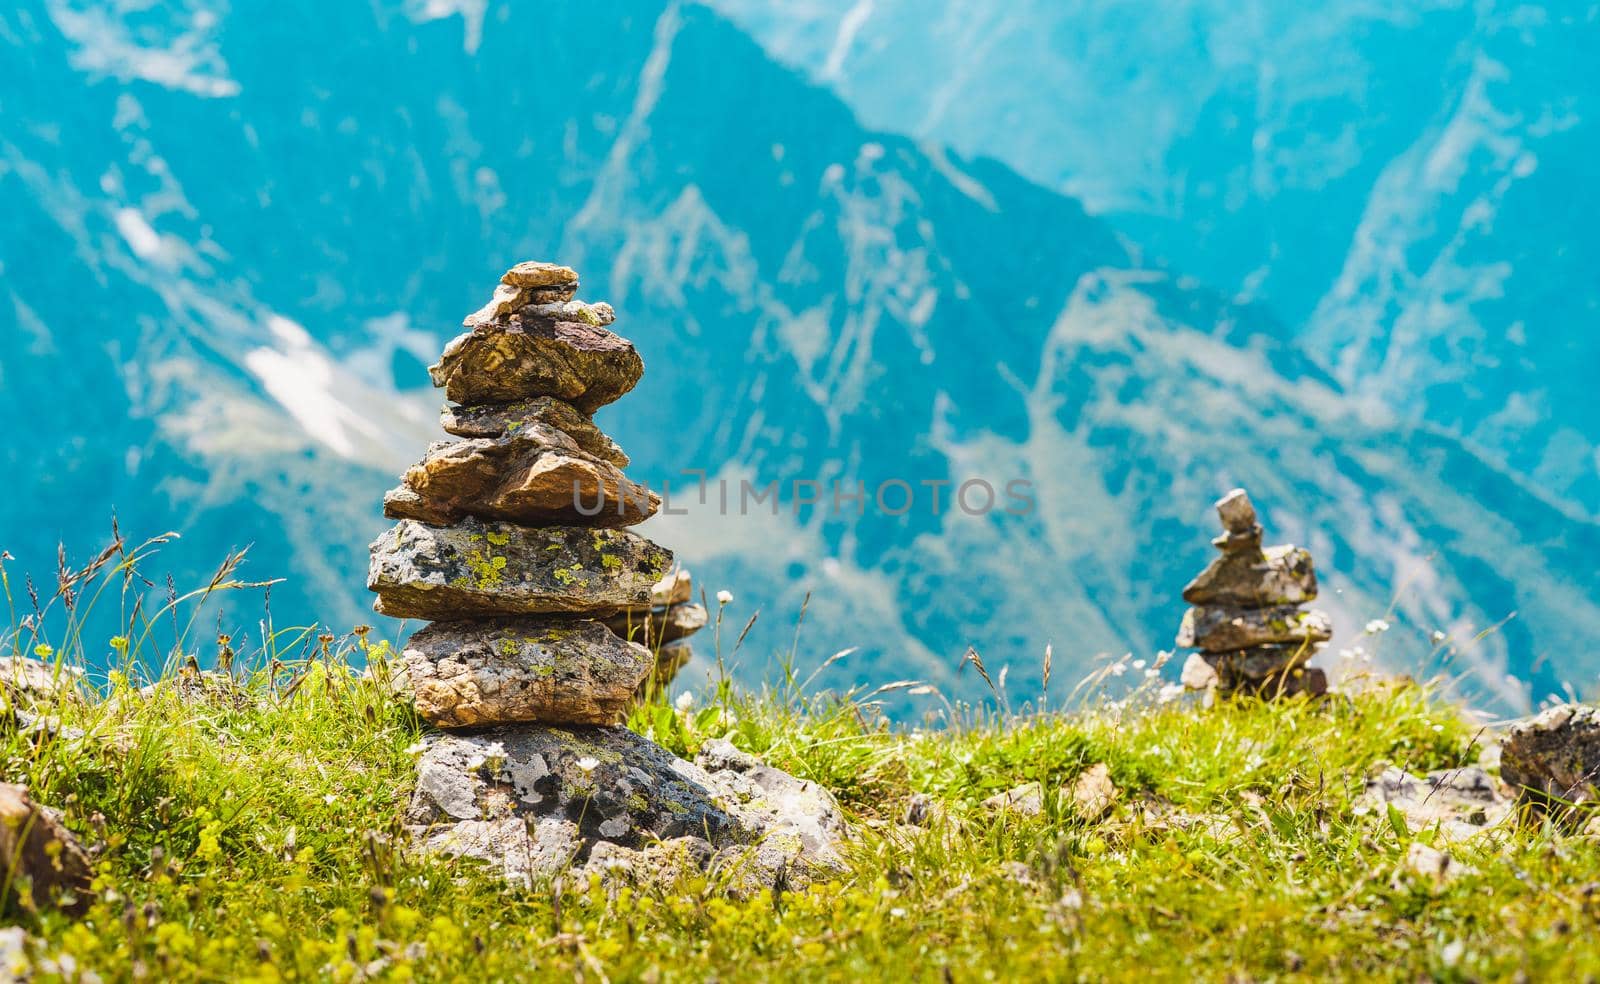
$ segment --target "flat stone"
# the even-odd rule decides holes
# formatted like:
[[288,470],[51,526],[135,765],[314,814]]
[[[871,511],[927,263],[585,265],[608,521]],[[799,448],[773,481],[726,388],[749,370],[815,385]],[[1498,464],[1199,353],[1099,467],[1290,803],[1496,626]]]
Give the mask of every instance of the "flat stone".
[[623,728],[515,725],[475,733],[431,735],[418,765],[418,783],[405,818],[419,846],[428,851],[482,860],[512,883],[531,884],[570,870],[636,877],[655,868],[657,844],[676,842],[689,871],[737,861],[746,866],[753,886],[800,887],[816,873],[838,870],[846,829],[838,806],[826,789],[777,770],[721,741],[710,742],[694,764],[678,758],[644,738]]
[[0,658],[0,702],[5,698],[19,699],[30,704],[52,701],[63,698],[74,698],[80,695],[79,686],[83,670],[63,664],[49,663],[31,657],[9,656]]
[[637,699],[645,700],[654,694],[663,692],[670,686],[681,671],[693,658],[694,653],[691,645],[686,639],[667,643],[655,650],[655,664],[653,670],[641,682],[637,691]]
[[627,479],[615,465],[585,453],[570,435],[547,425],[536,423],[495,438],[475,438],[433,444],[421,462],[407,471],[403,482],[422,500],[421,504],[385,500],[386,514],[394,518],[414,518],[436,523],[450,523],[468,515],[535,525],[554,523],[599,526],[630,526],[650,518],[660,506],[659,495]]
[[647,603],[652,585],[672,566],[671,552],[626,530],[561,527],[530,529],[507,523],[469,519],[451,526],[440,527],[403,519],[372,544],[368,587],[379,595],[375,610],[394,617],[446,621],[483,616],[565,613],[605,615]]
[[463,327],[476,328],[489,324],[528,304],[530,300],[525,291],[515,286],[502,284],[497,286],[489,302],[483,307],[463,318]]
[[642,614],[632,611],[617,614],[608,618],[605,623],[615,633],[622,638],[637,642],[653,650],[666,643],[684,638],[703,629],[708,622],[708,614],[700,604],[676,604],[658,611],[649,609]]
[[[500,321],[483,325],[449,343],[439,364],[429,368],[434,384],[445,389],[448,400],[463,404],[505,403],[545,396],[560,398],[587,414],[629,392],[643,374],[643,362],[630,342],[594,324],[528,315],[543,308],[524,308]],[[609,316],[609,305],[582,306],[597,321]]]
[[501,278],[501,284],[524,288],[578,287],[578,273],[571,268],[548,262],[534,261],[522,261],[510,268]]
[[1177,639],[1177,646],[1198,648],[1211,652],[1227,652],[1276,643],[1317,643],[1331,639],[1331,624],[1326,614],[1315,610],[1305,611],[1288,605],[1262,609],[1198,606],[1186,611]]
[[613,724],[624,714],[655,659],[646,648],[623,640],[596,621],[541,618],[511,618],[435,623],[413,634],[401,655],[419,716],[440,727],[471,727],[525,721],[567,724]]
[[595,425],[590,417],[563,401],[549,396],[508,404],[491,404],[469,407],[445,406],[440,419],[446,432],[456,436],[470,438],[498,438],[521,431],[539,427],[552,428],[566,434],[586,453],[620,468],[628,467],[629,458],[615,442]]
[[1558,807],[1568,804],[1588,804],[1600,799],[1600,707],[1565,703],[1513,724],[1501,739],[1501,777],[1525,800],[1539,807]]
[[79,911],[87,905],[92,869],[90,859],[75,836],[63,823],[59,813],[32,800],[25,786],[0,782],[0,887],[6,891],[6,897],[0,898],[0,906],[8,906],[15,900],[25,899],[24,904],[34,909],[58,907],[68,911]]
[[460,517],[458,513],[447,508],[442,504],[433,502],[405,484],[386,492],[383,501],[383,515],[393,519],[411,519],[434,525],[448,525]]
[[1317,598],[1318,585],[1309,551],[1290,545],[1283,545],[1252,553],[1243,551],[1229,552],[1216,558],[1184,588],[1182,597],[1192,605],[1257,608],[1305,603]]
[[691,573],[683,567],[675,567],[652,588],[652,607],[662,607],[684,603],[691,601],[693,596],[693,585]]

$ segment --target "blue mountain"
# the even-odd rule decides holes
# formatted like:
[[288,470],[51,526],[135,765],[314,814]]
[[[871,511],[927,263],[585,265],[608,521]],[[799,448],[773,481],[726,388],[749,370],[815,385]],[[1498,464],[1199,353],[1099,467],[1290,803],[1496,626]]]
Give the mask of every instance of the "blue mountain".
[[[1036,693],[1043,647],[1053,643],[1061,682],[1102,654],[1170,647],[1183,582],[1207,560],[1211,498],[1236,483],[1251,488],[1272,534],[1311,546],[1344,635],[1393,607],[1392,656],[1470,670],[1480,693],[1514,707],[1595,669],[1584,645],[1600,628],[1594,557],[1600,534],[1579,486],[1544,487],[1469,429],[1367,391],[1316,347],[1304,316],[1163,245],[1182,237],[1144,232],[996,159],[866,126],[838,95],[781,62],[721,13],[698,5],[448,4],[110,8],[27,2],[0,14],[0,207],[8,217],[0,247],[0,409],[9,423],[0,540],[38,578],[52,569],[58,538],[79,558],[101,542],[114,509],[125,531],[180,530],[185,540],[160,558],[182,584],[198,582],[228,547],[253,543],[249,574],[288,578],[271,595],[276,620],[372,621],[362,583],[382,490],[436,438],[439,399],[422,370],[512,259],[556,258],[581,270],[586,298],[611,300],[648,365],[643,383],[597,419],[633,456],[632,475],[673,492],[685,515],[656,517],[643,531],[675,549],[708,588],[735,591],[723,648],[758,606],[763,611],[741,657],[747,674],[789,647],[802,606],[801,664],[859,645],[824,683],[922,678],[969,697],[977,683],[954,672],[968,643],[1010,673],[1014,697]],[[807,481],[864,485],[1028,481],[1036,506],[1023,515],[819,506],[719,508],[716,488]],[[684,496],[685,468],[712,478],[705,506]],[[259,616],[241,606],[224,617],[247,627]]]

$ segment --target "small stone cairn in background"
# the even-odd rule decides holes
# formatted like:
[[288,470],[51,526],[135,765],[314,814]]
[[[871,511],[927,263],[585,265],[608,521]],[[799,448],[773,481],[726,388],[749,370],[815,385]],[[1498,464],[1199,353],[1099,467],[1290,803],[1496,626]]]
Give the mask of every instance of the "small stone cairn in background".
[[1273,697],[1299,694],[1320,695],[1328,689],[1325,671],[1305,665],[1331,636],[1331,622],[1325,613],[1300,607],[1317,598],[1317,582],[1310,552],[1292,545],[1262,547],[1263,531],[1247,492],[1235,488],[1215,504],[1225,532],[1212,542],[1222,553],[1183,589],[1183,598],[1193,606],[1184,614],[1176,645],[1200,649],[1184,665],[1183,680],[1191,688]]
[[622,474],[630,459],[592,421],[591,413],[628,393],[643,375],[643,364],[632,343],[607,330],[616,318],[609,304],[578,302],[576,271],[550,263],[524,262],[506,272],[488,305],[464,321],[469,331],[451,342],[429,374],[448,399],[442,426],[458,440],[434,443],[383,502],[395,525],[373,544],[368,583],[380,614],[432,622],[416,632],[402,651],[400,680],[410,691],[418,714],[437,729],[425,741],[407,820],[424,849],[484,860],[518,883],[580,867],[623,879],[731,867],[746,886],[780,886],[804,880],[813,868],[834,866],[844,823],[828,792],[769,767],[725,742],[711,742],[693,764],[616,724],[640,695],[663,686],[691,655],[686,638],[707,623],[705,608],[691,602],[692,580],[666,549],[625,529],[654,515],[661,500]]

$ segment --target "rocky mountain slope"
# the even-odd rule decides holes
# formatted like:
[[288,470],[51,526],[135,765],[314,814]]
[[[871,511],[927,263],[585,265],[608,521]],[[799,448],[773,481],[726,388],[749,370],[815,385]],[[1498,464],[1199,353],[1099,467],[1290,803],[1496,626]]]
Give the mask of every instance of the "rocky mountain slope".
[[[514,259],[555,256],[586,271],[585,292],[610,299],[650,369],[627,408],[599,414],[653,488],[670,481],[684,516],[661,515],[642,528],[716,587],[737,591],[733,620],[763,608],[742,661],[752,674],[788,643],[806,590],[812,592],[801,652],[810,662],[847,645],[863,647],[838,671],[847,679],[926,677],[970,694],[976,680],[952,675],[969,641],[1028,694],[1045,644],[1054,641],[1059,682],[1101,653],[1170,647],[1186,575],[1206,559],[1210,500],[1235,483],[1249,487],[1272,530],[1311,546],[1324,570],[1325,600],[1346,636],[1399,595],[1404,660],[1426,657],[1430,631],[1448,632],[1482,685],[1514,706],[1592,670],[1582,645],[1600,626],[1592,558],[1600,530],[1489,463],[1451,432],[1374,405],[1284,340],[1293,333],[1263,307],[1231,302],[1190,279],[1149,270],[1115,226],[1003,167],[863,128],[838,98],[801,80],[710,9],[669,4],[623,9],[343,5],[263,16],[198,7],[118,13],[28,2],[0,16],[0,110],[0,205],[13,218],[0,245],[7,325],[0,333],[0,407],[19,436],[1,452],[17,482],[0,507],[5,546],[36,571],[48,567],[60,534],[81,554],[114,506],[127,530],[181,526],[187,540],[172,562],[197,573],[229,544],[254,541],[253,574],[291,576],[272,596],[279,619],[370,620],[361,596],[366,544],[383,526],[373,505],[434,431],[438,402],[422,366],[479,300],[473,289]],[[1029,479],[1038,505],[1028,516],[804,509],[722,511],[682,497],[683,468],[750,482]],[[1514,611],[1518,617],[1479,643],[1470,636]]]

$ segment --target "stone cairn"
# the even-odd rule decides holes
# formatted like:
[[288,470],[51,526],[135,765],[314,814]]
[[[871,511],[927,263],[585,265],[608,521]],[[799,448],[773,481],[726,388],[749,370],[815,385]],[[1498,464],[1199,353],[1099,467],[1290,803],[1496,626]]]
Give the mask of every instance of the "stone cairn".
[[698,764],[684,761],[616,724],[642,692],[665,683],[689,657],[687,637],[706,623],[705,609],[691,602],[692,582],[667,550],[625,529],[654,515],[661,500],[622,474],[630,459],[593,422],[590,414],[632,390],[644,368],[633,344],[606,329],[616,319],[610,305],[574,300],[579,280],[572,268],[524,261],[504,274],[489,304],[464,320],[468,331],[451,342],[429,374],[448,399],[442,426],[459,440],[435,443],[384,500],[385,515],[399,521],[373,544],[368,583],[381,615],[430,621],[404,646],[397,682],[410,691],[418,715],[438,729],[426,738],[408,821],[424,849],[484,859],[518,882],[588,864],[608,875],[754,858],[751,878],[772,885],[801,865],[831,862],[841,820],[827,792],[764,765],[730,746],[706,751]]
[[1332,635],[1327,614],[1299,607],[1317,598],[1317,583],[1310,552],[1292,545],[1262,547],[1263,531],[1246,491],[1235,488],[1215,504],[1225,532],[1212,542],[1222,553],[1183,589],[1183,598],[1193,606],[1184,614],[1176,645],[1200,649],[1184,666],[1184,683],[1197,688],[1215,687],[1219,692],[1277,696],[1325,693],[1327,685],[1325,671],[1305,665]]

